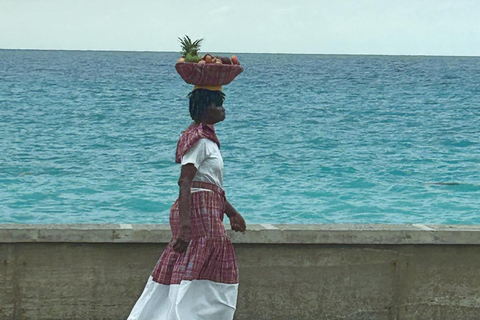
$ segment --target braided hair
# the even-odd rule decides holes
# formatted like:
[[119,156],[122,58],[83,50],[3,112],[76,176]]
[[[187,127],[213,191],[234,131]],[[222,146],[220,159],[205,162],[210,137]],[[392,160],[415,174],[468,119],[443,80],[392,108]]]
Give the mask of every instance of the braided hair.
[[222,106],[225,99],[225,94],[221,91],[213,91],[206,89],[195,89],[188,95],[189,101],[189,109],[191,118],[195,121],[200,121],[206,113],[209,106],[213,103],[217,106]]

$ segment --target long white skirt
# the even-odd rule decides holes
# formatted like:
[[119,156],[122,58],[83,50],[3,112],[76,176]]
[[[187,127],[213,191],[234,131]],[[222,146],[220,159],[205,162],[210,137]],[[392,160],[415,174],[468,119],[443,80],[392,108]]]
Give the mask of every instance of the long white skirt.
[[166,285],[155,282],[150,276],[142,294],[136,303],[127,320],[229,320],[233,319],[236,306],[238,291],[238,284],[228,284],[220,283],[208,280],[199,280],[183,281],[179,284]]

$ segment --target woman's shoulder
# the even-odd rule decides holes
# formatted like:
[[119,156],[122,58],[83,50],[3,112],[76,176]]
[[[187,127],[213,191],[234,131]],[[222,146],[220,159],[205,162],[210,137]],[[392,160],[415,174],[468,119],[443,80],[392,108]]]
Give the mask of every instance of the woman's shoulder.
[[[182,134],[178,141],[177,145],[176,158],[176,162],[179,163],[184,154],[191,148],[195,145],[200,142],[203,147],[208,151],[215,152],[215,147],[219,148],[220,144],[214,130],[205,126],[201,124],[191,124]],[[213,143],[216,146],[212,146]]]
[[202,145],[203,146],[209,151],[214,151],[219,150],[218,146],[215,142],[208,138],[203,137],[199,139],[197,143]]
[[196,141],[192,146],[193,147],[197,148],[201,148],[207,151],[208,153],[215,152],[218,150],[219,150],[218,145],[213,141],[208,138],[202,137]]

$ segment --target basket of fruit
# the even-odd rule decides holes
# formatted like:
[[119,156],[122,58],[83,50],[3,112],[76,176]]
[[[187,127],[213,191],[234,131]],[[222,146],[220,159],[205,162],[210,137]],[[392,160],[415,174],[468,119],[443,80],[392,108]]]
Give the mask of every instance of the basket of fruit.
[[186,83],[198,86],[219,86],[228,84],[243,71],[243,68],[238,61],[237,57],[233,55],[230,57],[223,57],[206,54],[200,57],[198,53],[202,39],[192,42],[187,35],[183,39],[179,38],[182,45],[183,56],[179,58],[175,66],[176,69],[179,74]]

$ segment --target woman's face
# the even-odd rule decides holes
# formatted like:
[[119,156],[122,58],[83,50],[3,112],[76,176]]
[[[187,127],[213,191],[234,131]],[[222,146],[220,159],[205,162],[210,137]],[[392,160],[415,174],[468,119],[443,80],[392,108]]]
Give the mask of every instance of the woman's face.
[[210,124],[214,124],[223,121],[225,118],[225,108],[221,105],[217,105],[213,102],[207,109],[207,113],[205,117],[205,123]]

